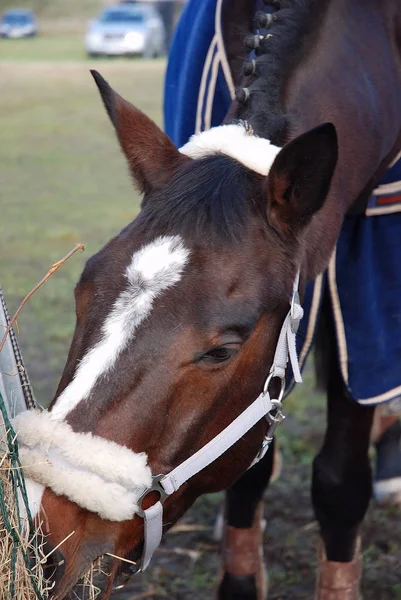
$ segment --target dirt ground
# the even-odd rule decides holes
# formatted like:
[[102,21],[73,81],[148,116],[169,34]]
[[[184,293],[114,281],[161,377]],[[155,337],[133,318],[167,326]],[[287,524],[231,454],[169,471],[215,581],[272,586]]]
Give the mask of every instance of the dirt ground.
[[[264,555],[269,574],[269,600],[303,600],[313,598],[317,527],[313,514],[310,499],[310,487],[311,467],[299,455],[288,452],[288,448],[281,478],[269,487],[265,496],[265,517],[267,522],[264,537]],[[200,499],[176,527],[168,534],[154,558],[152,565],[145,574],[135,576],[126,588],[115,593],[114,600],[137,600],[141,598],[181,600],[199,600],[213,597],[219,565],[219,544],[213,540],[214,522],[222,503],[222,495],[215,495]],[[372,502],[363,529],[364,573],[362,591],[364,600],[390,600],[401,599],[401,527],[400,512],[394,507],[380,508]],[[302,439],[317,449],[320,442],[324,407],[322,402],[320,409],[314,411],[314,417],[309,424],[302,424],[290,415],[282,426],[285,430],[285,436]]]

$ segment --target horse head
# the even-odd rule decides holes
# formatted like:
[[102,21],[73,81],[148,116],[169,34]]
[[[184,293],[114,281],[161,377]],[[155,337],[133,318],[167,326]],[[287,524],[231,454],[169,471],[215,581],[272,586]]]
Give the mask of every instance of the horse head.
[[[57,428],[59,448],[52,446],[47,457],[53,468],[37,483],[28,484],[46,530],[49,549],[58,547],[58,560],[51,560],[56,598],[65,598],[94,559],[107,553],[138,560],[142,552],[144,529],[141,511],[153,506],[160,496],[151,476],[168,474],[212,440],[258,397],[268,375],[299,271],[301,295],[307,278],[305,260],[308,226],[324,204],[337,159],[337,141],[334,127],[328,123],[300,135],[280,149],[252,135],[243,122],[224,126],[207,137],[203,133],[180,152],[154,122],[119,95],[95,72],[94,77],[134,180],[145,196],[139,216],[88,261],[75,289],[76,326],[62,378],[40,435],[47,437]],[[201,494],[228,488],[248,468],[259,451],[267,424],[261,419],[228,450],[180,486],[164,502],[163,531],[167,530]],[[107,598],[119,563],[112,560],[104,592]],[[63,471],[76,471],[76,477],[66,492],[60,479]]]

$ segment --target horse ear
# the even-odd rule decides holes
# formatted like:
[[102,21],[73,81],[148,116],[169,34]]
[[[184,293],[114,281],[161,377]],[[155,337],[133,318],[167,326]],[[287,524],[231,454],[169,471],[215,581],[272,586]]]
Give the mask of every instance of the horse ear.
[[97,71],[91,70],[92,75],[97,85],[106,110],[115,129],[121,147],[127,160],[131,172],[141,191],[146,194],[165,185],[179,166],[190,159],[179,152],[173,143],[150,118],[116,93]]
[[266,180],[269,201],[268,210],[269,219],[276,228],[284,230],[297,230],[305,226],[316,212],[322,207],[326,198],[337,161],[338,153],[338,147],[336,130],[333,124],[326,123],[303,134],[288,143],[277,155]]

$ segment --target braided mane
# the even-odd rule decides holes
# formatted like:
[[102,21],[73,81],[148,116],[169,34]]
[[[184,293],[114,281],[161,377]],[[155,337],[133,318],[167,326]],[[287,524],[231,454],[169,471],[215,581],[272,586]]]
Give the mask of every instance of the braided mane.
[[268,138],[274,144],[281,145],[285,144],[288,127],[288,120],[284,104],[286,84],[291,73],[303,60],[318,40],[319,25],[325,15],[329,0],[265,0],[266,7],[255,14],[255,33],[245,38],[245,45],[251,52],[243,67],[244,78],[241,87],[236,90],[236,101],[230,113],[231,117],[248,121],[257,135]]

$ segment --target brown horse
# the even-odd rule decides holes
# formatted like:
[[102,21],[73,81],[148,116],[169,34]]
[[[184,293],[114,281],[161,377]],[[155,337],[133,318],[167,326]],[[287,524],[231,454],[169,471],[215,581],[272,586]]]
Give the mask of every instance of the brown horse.
[[[149,475],[169,474],[232,423],[258,397],[269,373],[298,272],[300,293],[328,264],[346,213],[358,198],[368,195],[401,147],[401,6],[398,0],[274,0],[269,38],[257,39],[257,60],[249,67],[226,121],[229,129],[219,128],[216,139],[203,137],[204,143],[181,153],[149,118],[114,92],[98,73],[93,74],[134,180],[145,195],[140,215],[88,262],[75,290],[77,323],[66,365],[50,413],[71,447],[70,460],[79,471],[73,445],[79,439],[85,476],[68,499],[50,476],[46,489],[33,484],[29,487],[48,528],[48,546],[54,547],[74,532],[59,548],[61,561],[54,575],[56,598],[65,598],[92,561],[107,552],[139,560],[144,540],[144,524],[138,496],[123,510],[117,495],[102,496],[101,482],[115,469],[114,477],[131,490],[136,486],[163,491]],[[316,597],[320,600],[357,600],[360,571],[358,529],[370,500],[371,479],[368,448],[373,409],[350,403],[339,371],[332,336],[328,340],[331,356],[328,377],[328,426],[324,445],[314,464],[313,501],[322,541]],[[219,589],[220,599],[260,600],[264,594],[260,556],[260,501],[271,474],[272,450],[255,466],[247,471],[260,448],[267,425],[263,418],[217,459],[184,482],[165,500],[163,523],[165,532],[202,493],[228,489],[223,577]],[[233,0],[225,14],[226,43],[238,84],[242,78],[236,64],[245,58],[242,35],[250,30],[256,2]],[[119,563],[114,561],[104,587],[104,599],[109,597]],[[120,465],[112,456],[135,461],[135,473],[117,472]],[[141,509],[153,507],[160,496],[155,490],[145,495]],[[53,450],[48,457],[63,470],[60,454]],[[69,437],[67,423],[76,434],[89,432],[96,437]],[[128,447],[129,458],[117,453]]]

